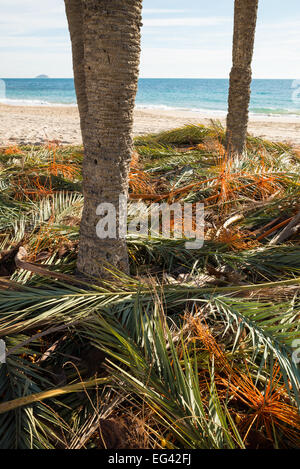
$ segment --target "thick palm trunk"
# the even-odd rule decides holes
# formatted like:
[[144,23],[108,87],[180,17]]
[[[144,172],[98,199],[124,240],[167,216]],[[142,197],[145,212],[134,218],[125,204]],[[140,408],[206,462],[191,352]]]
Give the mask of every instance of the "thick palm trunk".
[[[140,51],[140,33],[142,0],[81,0],[82,10],[84,65],[84,86],[87,106],[83,105],[79,107],[82,125],[85,154],[83,165],[83,184],[85,200],[80,232],[80,242],[77,266],[79,271],[85,274],[100,277],[107,276],[105,269],[107,263],[124,271],[128,271],[128,260],[126,242],[118,235],[119,215],[119,195],[127,196],[129,166],[132,150],[132,137],[133,113],[137,86]],[[96,227],[100,217],[95,213],[100,203],[110,203],[115,207],[117,222],[117,239],[101,239],[97,236]],[[73,42],[74,72],[79,82],[77,89],[81,90],[81,69],[78,65],[78,54],[81,58],[82,49],[77,50],[76,41]],[[65,0],[70,3],[78,3],[78,0]],[[72,23],[72,14],[68,19]],[[76,39],[80,40],[75,32]]]
[[65,0],[65,4],[71,40],[72,46],[72,52],[74,75],[74,79],[78,105],[81,121],[81,131],[83,136],[86,116],[88,107],[87,102],[85,77],[84,64],[84,47],[83,24],[83,9],[82,0]]
[[258,0],[235,0],[234,30],[233,45],[233,65],[230,76],[229,100],[228,107],[229,105],[227,120],[227,133],[226,137],[228,150],[233,153],[241,155],[245,147],[247,132],[250,95],[250,89],[252,77],[252,73],[251,66],[253,54],[257,16],[258,6]]

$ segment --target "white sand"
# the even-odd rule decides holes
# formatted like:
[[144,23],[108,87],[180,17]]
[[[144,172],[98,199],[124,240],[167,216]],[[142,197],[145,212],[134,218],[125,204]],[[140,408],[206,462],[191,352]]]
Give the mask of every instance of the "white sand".
[[[39,144],[58,139],[62,144],[81,144],[81,139],[78,110],[76,106],[38,107],[28,107],[0,105],[0,146],[19,144]],[[135,113],[134,134],[139,135],[147,133],[153,133],[181,126],[190,123],[199,123],[208,124],[211,118],[220,120],[225,125],[225,117],[212,114],[203,114],[195,112],[176,110],[169,110],[137,109]],[[287,116],[279,117],[250,116],[249,132],[253,135],[277,141],[289,142],[295,145],[300,145],[300,118]]]

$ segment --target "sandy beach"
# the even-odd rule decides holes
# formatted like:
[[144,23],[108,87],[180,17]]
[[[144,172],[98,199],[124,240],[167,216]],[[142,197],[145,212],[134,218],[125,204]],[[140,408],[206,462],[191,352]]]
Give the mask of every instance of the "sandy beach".
[[[64,144],[81,144],[81,139],[78,110],[76,106],[58,106],[28,107],[0,105],[0,146],[27,144],[42,144],[48,141],[57,140]],[[210,119],[218,119],[225,125],[225,116],[211,113],[204,114],[194,112],[179,110],[135,109],[134,135],[139,135],[147,133],[153,133],[189,124],[209,124]],[[250,115],[249,131],[252,135],[276,141],[290,142],[294,145],[300,145],[300,118],[287,116],[279,117],[256,116]]]

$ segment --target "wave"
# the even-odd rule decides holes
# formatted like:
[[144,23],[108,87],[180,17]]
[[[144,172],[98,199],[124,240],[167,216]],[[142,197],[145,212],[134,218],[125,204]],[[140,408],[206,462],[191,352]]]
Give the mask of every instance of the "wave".
[[290,116],[296,116],[300,117],[300,110],[296,109],[288,109],[271,107],[269,108],[250,108],[250,113],[257,115],[258,114],[269,115],[274,116],[278,115],[279,116],[285,116],[283,115]]
[[182,106],[174,106],[155,104],[137,104],[136,107],[138,109],[149,109],[158,110],[175,111],[196,112],[198,112],[204,114],[206,113],[210,115],[215,114],[217,114],[221,116],[226,115],[227,111],[223,110],[210,109],[204,108],[196,108],[194,107],[190,108]]
[[[136,109],[144,109],[168,111],[178,111],[199,113],[208,117],[226,117],[227,110],[223,109],[224,110],[209,108],[187,107],[178,105],[171,106],[171,105],[147,103],[136,103]],[[53,102],[40,99],[20,99],[0,98],[0,104],[11,105],[9,106],[40,107],[74,107],[78,105],[74,102],[72,103],[58,102]],[[289,117],[300,118],[300,110],[296,109],[291,109],[259,107],[250,107],[250,116],[273,117]]]
[[49,102],[43,100],[31,99],[13,99],[4,98],[0,99],[0,104],[2,104],[12,106],[26,106],[24,107],[37,106],[54,107],[61,106],[66,107],[75,106],[78,104],[74,103]]
[[[138,109],[147,109],[173,111],[177,111],[192,112],[204,114],[209,117],[213,116],[218,117],[226,117],[227,113],[227,110],[214,109],[202,108],[193,107],[189,108],[181,106],[174,106],[151,104],[139,104],[135,107]],[[265,108],[264,108],[250,108],[249,114],[252,116],[271,117],[285,117],[283,116],[289,117],[300,118],[300,110],[292,109]]]

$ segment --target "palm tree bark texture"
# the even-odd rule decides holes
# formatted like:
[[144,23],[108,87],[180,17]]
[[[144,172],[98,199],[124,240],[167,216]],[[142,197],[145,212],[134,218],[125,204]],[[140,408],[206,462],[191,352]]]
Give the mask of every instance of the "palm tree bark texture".
[[[133,114],[138,81],[140,54],[140,37],[142,0],[65,0],[66,9],[72,45],[74,76],[84,146],[83,177],[84,206],[80,230],[80,238],[77,270],[84,275],[100,278],[110,277],[106,269],[109,264],[123,272],[128,272],[128,257],[125,239],[118,235],[119,217],[119,196],[128,196],[128,176],[133,144],[132,137]],[[100,217],[95,213],[100,203],[112,203],[116,211],[117,235],[116,239],[100,239],[95,230]]]
[[252,70],[251,66],[252,62],[254,46],[258,7],[258,0],[235,0],[234,25],[233,48],[233,64],[230,76],[229,98],[228,105],[226,142],[227,149],[231,153],[241,155],[245,148],[249,113],[250,91],[252,76]]

